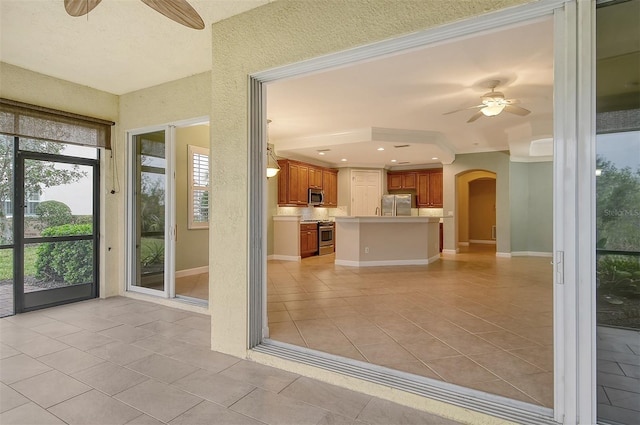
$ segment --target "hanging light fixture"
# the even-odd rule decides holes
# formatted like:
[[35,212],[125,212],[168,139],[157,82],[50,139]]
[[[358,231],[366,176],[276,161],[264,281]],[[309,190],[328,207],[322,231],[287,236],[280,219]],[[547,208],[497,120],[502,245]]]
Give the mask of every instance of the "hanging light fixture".
[[274,177],[280,171],[280,167],[274,154],[274,145],[269,142],[269,125],[271,122],[271,120],[267,120],[267,163],[266,174],[267,178]]

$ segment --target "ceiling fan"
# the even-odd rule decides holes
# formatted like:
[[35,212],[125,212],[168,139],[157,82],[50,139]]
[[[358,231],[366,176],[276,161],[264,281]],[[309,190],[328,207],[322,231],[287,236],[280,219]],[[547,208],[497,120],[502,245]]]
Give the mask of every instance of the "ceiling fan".
[[[200,30],[204,28],[204,22],[196,10],[185,0],[140,0],[153,9],[176,22],[191,28]],[[86,15],[99,4],[102,0],[64,0],[64,7],[68,14],[75,17]]]
[[495,91],[495,88],[500,84],[500,80],[492,80],[487,83],[487,87],[491,89],[491,91],[481,96],[481,104],[448,112],[443,115],[446,115],[465,110],[480,108],[477,112],[468,119],[467,124],[475,121],[482,116],[495,116],[503,112],[503,111],[515,114],[523,117],[531,112],[524,108],[514,105],[520,101],[516,99],[506,99],[502,92]]

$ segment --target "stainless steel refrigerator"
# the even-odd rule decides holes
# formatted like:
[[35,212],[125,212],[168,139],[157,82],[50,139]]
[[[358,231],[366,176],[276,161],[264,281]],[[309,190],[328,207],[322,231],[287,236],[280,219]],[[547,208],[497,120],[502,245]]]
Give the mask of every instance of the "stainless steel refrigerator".
[[383,195],[381,205],[381,216],[411,216],[412,196],[411,194],[398,194],[394,195]]

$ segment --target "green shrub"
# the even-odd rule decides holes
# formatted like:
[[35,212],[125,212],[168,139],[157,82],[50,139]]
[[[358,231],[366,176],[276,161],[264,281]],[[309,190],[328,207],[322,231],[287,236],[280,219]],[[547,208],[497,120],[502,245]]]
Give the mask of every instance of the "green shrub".
[[[79,241],[51,242],[42,243],[37,249],[36,268],[36,277],[50,281],[63,282],[69,285],[73,284],[90,283],[93,279],[93,240],[81,240]],[[78,235],[92,235],[92,224],[66,224],[61,226],[49,227],[42,232],[43,237]]]
[[73,216],[69,207],[65,204],[61,202],[53,200],[45,201],[39,203],[36,208],[36,214],[40,219],[42,224],[45,228],[65,225],[73,222]]

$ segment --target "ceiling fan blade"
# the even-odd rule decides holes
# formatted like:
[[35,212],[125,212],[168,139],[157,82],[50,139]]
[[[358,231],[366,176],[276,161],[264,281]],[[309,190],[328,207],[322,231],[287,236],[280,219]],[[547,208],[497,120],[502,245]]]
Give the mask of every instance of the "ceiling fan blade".
[[465,108],[455,110],[447,112],[442,115],[445,115],[452,114],[458,112],[471,109],[481,108],[485,106],[484,104],[479,104],[481,105],[477,105]]
[[77,17],[82,16],[87,14],[97,6],[102,0],[64,0],[64,6],[67,13],[71,16]]
[[479,111],[472,115],[467,122],[468,123],[474,122],[475,121],[483,115],[481,111]]
[[140,0],[153,9],[176,22],[191,28],[200,30],[205,28],[203,20],[195,9],[185,0]]
[[524,116],[529,115],[530,111],[524,108],[510,104],[505,106],[504,111],[515,114],[520,116]]

